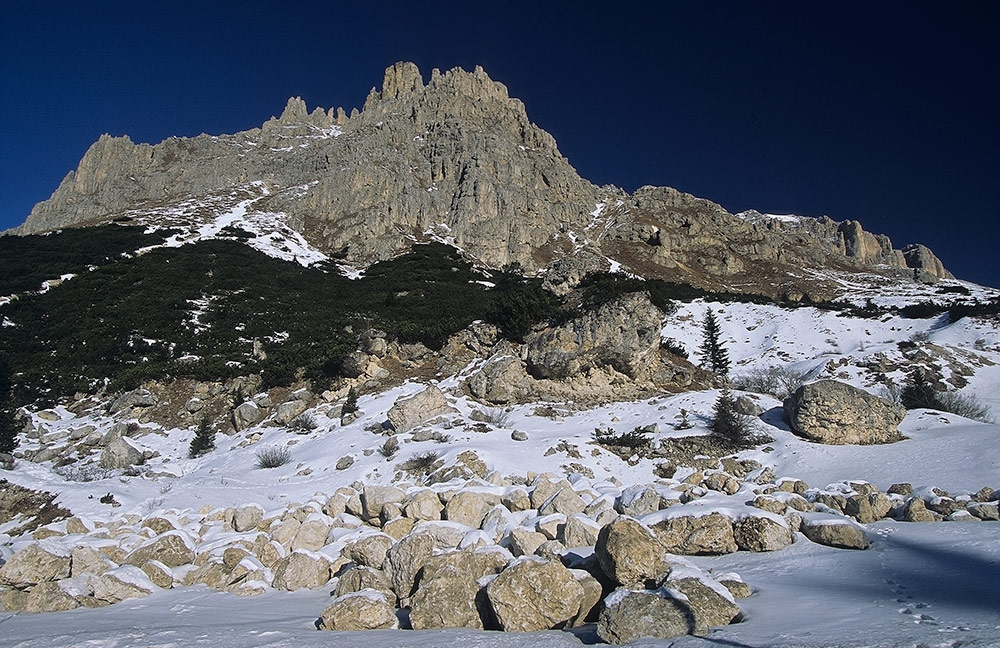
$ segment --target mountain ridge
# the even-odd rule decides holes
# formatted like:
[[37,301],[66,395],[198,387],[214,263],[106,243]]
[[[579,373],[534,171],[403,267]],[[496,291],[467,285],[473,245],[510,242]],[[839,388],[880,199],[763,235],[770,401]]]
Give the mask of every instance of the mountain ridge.
[[515,262],[531,273],[550,268],[570,257],[578,265],[608,269],[619,264],[634,274],[715,289],[739,288],[773,297],[826,299],[838,296],[838,282],[802,273],[803,269],[874,273],[929,282],[952,277],[932,251],[918,244],[896,251],[888,237],[866,232],[858,221],[749,219],[731,214],[716,203],[667,187],[642,187],[631,194],[613,186],[598,187],[578,175],[550,135],[529,120],[523,104],[481,69],[433,71],[427,84],[413,63],[397,63],[387,69],[380,90],[372,89],[361,110],[309,110],[301,98],[290,98],[280,116],[271,118],[259,128],[229,135],[170,138],[156,145],[134,144],[129,137],[101,136],[46,202],[39,203],[15,233],[26,234],[145,216],[147,226],[179,204],[227,190],[250,191],[256,211],[285,214],[288,225],[318,249],[362,265],[394,257],[427,238],[443,238],[484,265],[496,268]]

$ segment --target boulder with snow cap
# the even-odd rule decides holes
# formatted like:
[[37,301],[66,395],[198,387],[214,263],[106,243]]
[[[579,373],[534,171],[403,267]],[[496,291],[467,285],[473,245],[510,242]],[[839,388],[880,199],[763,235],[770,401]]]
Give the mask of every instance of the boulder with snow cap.
[[742,516],[733,523],[733,531],[734,539],[738,547],[743,550],[757,552],[775,551],[793,543],[793,534],[786,521],[778,515],[749,514]]
[[711,512],[703,514],[685,514],[679,509],[677,512],[663,517],[654,522],[647,522],[649,527],[670,553],[690,555],[712,555],[732,553],[738,549],[733,532],[733,525],[731,519],[719,512]]
[[342,630],[353,631],[398,628],[398,620],[395,613],[395,607],[385,594],[375,590],[367,589],[337,597],[323,610],[317,623],[317,627],[322,630]]
[[644,587],[655,586],[670,572],[670,562],[667,550],[652,531],[633,518],[621,517],[601,528],[594,549],[595,554],[603,572],[616,583],[629,587]]
[[101,452],[99,463],[100,467],[110,469],[126,469],[141,464],[144,460],[143,452],[129,441],[125,438],[117,438],[106,446]]
[[195,559],[194,542],[186,532],[177,530],[165,533],[152,538],[127,554],[124,560],[124,564],[140,567],[150,560],[157,560],[172,568],[193,563]]
[[28,613],[58,612],[74,609],[81,606],[79,601],[62,587],[60,582],[49,581],[36,585],[29,590],[25,599],[22,611]]
[[396,434],[407,432],[418,425],[442,415],[456,411],[448,403],[440,389],[434,386],[429,386],[424,390],[414,395],[397,400],[387,413],[387,418]]
[[850,385],[832,380],[823,380],[799,387],[784,403],[784,412],[793,431],[809,440],[827,444],[866,444],[895,442],[902,438],[897,429],[907,412],[902,406],[877,397]]
[[707,635],[710,628],[729,624],[739,620],[742,616],[741,610],[735,603],[729,590],[719,583],[708,578],[695,569],[677,569],[665,583],[667,589],[679,591],[684,598],[694,619],[693,634],[701,636]]
[[54,581],[70,577],[71,569],[71,551],[55,540],[42,540],[31,544],[16,553],[4,564],[0,568],[0,583],[21,589],[25,589],[43,582]]
[[291,550],[302,549],[315,551],[326,545],[329,534],[332,527],[332,519],[322,514],[312,514],[301,523],[297,532],[291,544]]
[[598,618],[597,634],[602,641],[619,646],[643,637],[666,639],[686,635],[694,630],[694,617],[687,603],[670,596],[663,590],[643,591],[621,589],[614,592],[604,599],[604,606]]
[[828,514],[807,514],[802,514],[802,520],[800,531],[810,540],[816,543],[838,548],[851,549],[867,549],[871,543],[864,529],[850,519]]
[[349,545],[346,552],[352,561],[358,565],[378,568],[382,566],[389,550],[395,542],[393,538],[384,533],[370,533],[363,536]]
[[127,599],[144,597],[159,589],[140,568],[129,565],[125,565],[104,574],[91,580],[94,598],[113,604]]
[[325,585],[331,578],[331,564],[327,558],[319,554],[305,550],[296,550],[278,562],[274,570],[273,586],[278,589],[282,589],[292,591],[300,589],[312,589]]

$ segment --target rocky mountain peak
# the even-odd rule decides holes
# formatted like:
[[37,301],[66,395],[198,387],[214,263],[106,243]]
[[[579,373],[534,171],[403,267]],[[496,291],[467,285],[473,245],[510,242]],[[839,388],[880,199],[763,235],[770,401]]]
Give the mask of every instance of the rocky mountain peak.
[[[390,258],[422,240],[437,239],[453,244],[481,263],[496,268],[515,261],[531,272],[559,265],[561,276],[576,277],[575,259],[588,268],[623,267],[638,275],[692,283],[706,288],[749,290],[775,296],[830,298],[838,286],[830,273],[873,272],[930,281],[950,275],[933,253],[922,245],[896,251],[887,237],[868,233],[858,222],[746,213],[734,216],[717,204],[668,187],[643,187],[631,195],[612,186],[599,188],[578,175],[550,135],[529,120],[523,103],[481,69],[432,71],[427,84],[414,63],[399,62],[386,69],[381,88],[372,90],[360,111],[309,109],[300,97],[289,98],[280,116],[264,122],[260,128],[230,135],[170,138],[156,145],[135,144],[127,137],[101,136],[48,200],[38,204],[17,233],[30,233],[131,217],[153,225],[168,217],[171,227],[199,227],[199,222],[231,212],[239,204],[249,213],[278,213],[317,249],[345,253],[348,261],[363,264]],[[801,268],[819,270],[804,275]]]

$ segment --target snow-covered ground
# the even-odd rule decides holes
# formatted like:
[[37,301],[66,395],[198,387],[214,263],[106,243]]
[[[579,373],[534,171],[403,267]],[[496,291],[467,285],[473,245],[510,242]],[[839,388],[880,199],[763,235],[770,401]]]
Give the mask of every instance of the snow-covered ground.
[[[301,436],[280,427],[257,427],[233,436],[218,436],[216,451],[194,460],[185,457],[193,430],[164,429],[138,438],[136,443],[159,454],[144,467],[157,477],[112,475],[97,481],[72,481],[47,465],[21,461],[3,476],[13,483],[58,494],[58,503],[84,518],[98,520],[129,513],[182,512],[255,503],[271,512],[354,482],[389,483],[399,461],[421,452],[440,451],[446,461],[469,449],[502,477],[551,472],[598,492],[620,493],[623,487],[654,481],[652,459],[625,460],[589,442],[596,427],[624,432],[656,422],[658,438],[704,433],[718,392],[711,390],[656,397],[577,411],[568,404],[554,404],[544,413],[534,404],[509,408],[503,425],[470,426],[473,410],[489,410],[459,393],[459,377],[442,377],[438,383],[458,412],[433,426],[449,441],[416,441],[404,433],[399,454],[389,461],[376,450],[387,438],[365,429],[383,420],[396,399],[423,390],[424,384],[409,383],[359,399],[363,417],[342,427],[327,404],[313,409],[318,429]],[[717,557],[691,557],[699,568],[716,573],[737,572],[754,589],[754,596],[740,601],[746,621],[713,631],[709,637],[637,642],[641,646],[1000,646],[1000,522],[918,524],[885,520],[867,526],[873,545],[868,551],[847,551],[811,543],[799,534],[797,543],[772,553],[739,552]],[[104,608],[35,615],[0,613],[0,645],[24,648],[213,646],[217,648],[305,646],[515,646],[562,647],[597,642],[593,629],[520,635],[459,630],[335,633],[315,631],[314,622],[329,598],[329,591],[269,592],[251,599],[198,587],[172,589]],[[900,340],[936,345],[954,357],[937,363],[945,376],[959,363],[973,370],[964,389],[1000,416],[1000,332],[993,323],[976,320],[851,319],[825,311],[740,304],[707,304],[701,301],[683,305],[664,325],[664,336],[676,339],[694,354],[701,340],[701,318],[709,306],[717,313],[737,376],[761,367],[783,366],[814,378],[833,377],[877,393],[880,389],[867,367],[875,360],[901,360]],[[900,428],[907,440],[881,446],[829,446],[807,442],[791,433],[781,420],[777,398],[754,394],[765,413],[755,426],[774,440],[766,446],[740,454],[771,468],[777,477],[794,477],[818,488],[849,480],[868,480],[884,490],[895,481],[943,488],[955,495],[970,494],[986,486],[1000,489],[999,426],[926,410],[910,411]],[[105,433],[115,421],[105,416],[76,417],[61,407],[44,423],[50,435],[88,424]],[[271,446],[288,447],[292,462],[271,470],[255,469],[257,450]],[[693,430],[675,430],[681,409],[689,411]],[[112,511],[98,499],[108,492],[123,506]],[[355,463],[337,471],[337,460],[349,454]],[[511,429],[526,432],[528,441],[511,441]],[[262,432],[259,442],[246,444],[247,435]],[[5,554],[27,543],[16,538]]]
[[[870,525],[875,544],[868,551],[847,551],[816,545],[804,540],[771,554],[738,553],[719,557],[691,559],[704,570],[737,571],[754,589],[754,596],[740,601],[746,621],[714,630],[708,638],[686,637],[670,640],[640,640],[631,645],[686,648],[699,646],[895,647],[947,648],[1000,646],[1000,608],[996,605],[1000,575],[1000,535],[995,524],[924,524],[885,522]],[[314,626],[318,612],[330,599],[327,591],[269,592],[258,597],[247,598],[198,588],[163,591],[106,608],[10,617],[0,621],[0,643],[11,648],[164,648],[178,646],[210,646],[214,648],[398,647],[427,648],[561,648],[597,642],[591,626],[570,633],[557,631],[521,634],[462,630],[420,631],[318,632]]]

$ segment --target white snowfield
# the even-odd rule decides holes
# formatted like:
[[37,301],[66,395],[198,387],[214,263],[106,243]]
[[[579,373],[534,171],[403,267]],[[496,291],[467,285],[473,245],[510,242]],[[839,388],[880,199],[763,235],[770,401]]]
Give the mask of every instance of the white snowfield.
[[[71,481],[46,465],[22,461],[0,476],[26,487],[58,493],[58,503],[84,519],[104,520],[124,514],[178,516],[201,509],[257,504],[267,511],[283,509],[353,482],[390,483],[397,462],[424,451],[440,451],[447,462],[469,449],[500,475],[552,472],[610,498],[634,484],[653,483],[653,460],[625,461],[590,442],[597,426],[623,432],[656,422],[658,438],[706,433],[717,390],[672,394],[578,411],[566,404],[552,404],[559,416],[538,416],[535,404],[512,407],[505,427],[481,432],[451,423],[485,407],[460,394],[459,383],[477,363],[458,376],[442,377],[436,382],[457,412],[435,427],[452,438],[446,443],[414,440],[402,433],[399,455],[391,462],[375,450],[387,438],[364,429],[382,421],[395,400],[425,388],[414,382],[360,398],[361,418],[345,427],[328,415],[329,404],[310,410],[319,426],[309,435],[296,435],[281,427],[256,426],[245,432],[264,432],[258,443],[240,447],[246,433],[217,437],[217,450],[194,460],[186,457],[193,430],[172,429],[142,436],[135,442],[160,454],[144,466],[157,478],[116,475],[90,482]],[[715,557],[685,557],[702,570],[717,575],[735,571],[753,589],[753,596],[737,601],[746,616],[742,622],[713,630],[709,636],[635,641],[634,646],[946,648],[1000,646],[1000,522],[909,523],[884,520],[865,526],[873,545],[866,551],[849,551],[812,543],[799,533],[794,544],[770,553],[739,552]],[[553,648],[599,643],[593,624],[576,630],[521,634],[464,630],[337,632],[316,631],[314,622],[330,600],[330,587],[290,593],[270,590],[252,598],[194,587],[166,590],[104,608],[30,615],[0,612],[0,646],[22,648],[210,648],[346,646]],[[694,353],[701,340],[700,320],[708,306],[717,314],[737,377],[757,368],[780,366],[802,372],[812,379],[835,378],[879,394],[866,367],[874,359],[901,359],[898,342],[913,339],[945,349],[973,371],[961,392],[976,396],[997,419],[1000,414],[1000,332],[993,321],[970,320],[853,319],[817,309],[697,302],[684,305],[666,320],[663,332]],[[752,394],[764,412],[755,429],[774,438],[768,445],[739,453],[770,468],[777,477],[796,478],[820,489],[849,480],[867,480],[883,490],[899,481],[921,488],[940,487],[959,497],[987,486],[1000,490],[1000,426],[928,410],[911,410],[899,429],[907,438],[891,445],[835,446],[810,443],[792,434],[781,417],[777,398]],[[88,424],[105,433],[115,421],[104,416],[76,417],[64,409],[54,410],[62,419],[44,423],[53,432]],[[292,461],[271,470],[255,469],[255,452],[270,445],[289,448]],[[29,543],[27,538],[14,538],[1,550],[4,558]],[[687,410],[694,429],[674,430],[682,409]],[[726,508],[712,493],[704,499],[705,512]],[[98,499],[108,492],[123,506],[112,510]],[[349,468],[336,471],[335,464],[347,454],[355,460]],[[528,441],[511,441],[511,429],[527,433]],[[573,463],[593,471],[592,478],[568,467]],[[580,456],[567,456],[566,446],[576,446]]]

